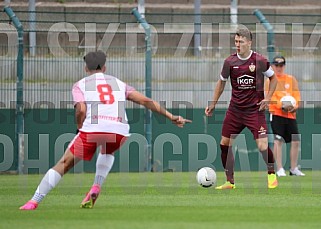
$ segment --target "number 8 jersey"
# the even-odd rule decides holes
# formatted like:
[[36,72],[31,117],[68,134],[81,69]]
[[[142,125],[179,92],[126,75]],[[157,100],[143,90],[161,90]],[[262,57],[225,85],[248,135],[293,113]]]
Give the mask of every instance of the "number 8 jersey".
[[125,83],[115,77],[101,73],[97,73],[86,77],[74,84],[72,91],[73,99],[75,104],[79,102],[85,102],[87,107],[86,117],[80,130],[83,132],[103,132],[119,134],[125,136],[129,136],[129,127],[125,107],[126,99],[129,94],[136,89],[129,86]]

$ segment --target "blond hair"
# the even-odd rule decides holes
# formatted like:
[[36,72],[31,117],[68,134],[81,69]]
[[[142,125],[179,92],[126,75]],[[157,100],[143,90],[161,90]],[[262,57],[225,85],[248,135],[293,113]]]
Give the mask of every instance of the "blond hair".
[[238,28],[235,34],[238,36],[241,36],[247,38],[247,40],[252,41],[252,35],[251,31],[247,28],[245,27],[241,27],[243,28]]

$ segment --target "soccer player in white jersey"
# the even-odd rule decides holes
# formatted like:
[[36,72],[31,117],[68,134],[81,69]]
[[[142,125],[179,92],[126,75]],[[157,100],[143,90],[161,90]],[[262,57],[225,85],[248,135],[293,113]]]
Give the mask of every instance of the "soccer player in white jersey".
[[68,172],[75,164],[82,160],[91,160],[96,151],[97,147],[101,146],[101,150],[97,159],[95,181],[89,192],[81,203],[81,207],[86,208],[92,208],[100,192],[101,186],[106,178],[114,162],[114,153],[125,141],[129,135],[129,127],[127,120],[125,109],[125,101],[130,100],[164,116],[169,119],[179,127],[183,127],[184,124],[191,121],[180,116],[176,116],[172,114],[164,108],[157,102],[145,96],[130,86],[115,77],[103,73],[106,71],[106,54],[100,51],[95,52],[90,52],[83,58],[86,64],[85,69],[88,76],[77,82],[73,87],[72,92],[75,105],[77,127],[79,132],[71,142],[62,157],[57,164],[47,171],[36,190],[33,197],[24,205],[19,208],[22,210],[35,210],[44,197],[58,184],[64,174]]

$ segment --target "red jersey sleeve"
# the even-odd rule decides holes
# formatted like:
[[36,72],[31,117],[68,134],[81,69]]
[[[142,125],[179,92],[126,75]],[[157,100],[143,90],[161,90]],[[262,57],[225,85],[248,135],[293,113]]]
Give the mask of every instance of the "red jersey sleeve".
[[222,69],[221,74],[221,80],[225,81],[229,78],[230,74],[230,64],[228,60],[229,59],[225,59]]
[[265,72],[270,68],[270,64],[268,60],[262,56],[261,60],[261,64],[262,72]]

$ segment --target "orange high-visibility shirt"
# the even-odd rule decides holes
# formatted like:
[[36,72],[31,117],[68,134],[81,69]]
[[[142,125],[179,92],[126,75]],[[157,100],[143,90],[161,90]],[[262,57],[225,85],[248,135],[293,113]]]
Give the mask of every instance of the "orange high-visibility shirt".
[[[286,117],[284,118],[296,119],[296,115],[295,111],[294,113],[286,112],[282,110],[282,104],[280,101],[283,96],[290,95],[294,97],[296,101],[296,107],[298,107],[301,99],[300,97],[300,93],[298,85],[298,83],[295,77],[287,74],[282,74],[284,75],[276,75],[278,80],[277,86],[275,91],[272,96],[271,100],[271,104],[269,106],[269,110],[271,114],[279,116]],[[265,83],[265,92],[268,92],[269,86],[269,80],[267,79]]]

